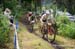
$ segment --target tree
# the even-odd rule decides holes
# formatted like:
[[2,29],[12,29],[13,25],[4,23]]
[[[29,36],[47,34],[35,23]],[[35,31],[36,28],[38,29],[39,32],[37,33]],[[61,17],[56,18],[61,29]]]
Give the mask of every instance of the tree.
[[58,7],[62,9],[60,10],[64,10],[64,8],[66,8],[68,12],[72,13],[70,14],[75,14],[75,1],[73,0],[63,0],[59,1],[61,0],[56,0],[57,4]]

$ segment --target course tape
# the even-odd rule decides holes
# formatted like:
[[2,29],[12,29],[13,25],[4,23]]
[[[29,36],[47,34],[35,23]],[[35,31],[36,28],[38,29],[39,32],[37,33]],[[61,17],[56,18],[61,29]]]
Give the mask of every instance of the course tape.
[[18,38],[17,33],[18,25],[19,25],[17,21],[15,26],[15,24],[13,24],[14,30],[15,28],[14,37],[14,49],[21,49],[19,47]]

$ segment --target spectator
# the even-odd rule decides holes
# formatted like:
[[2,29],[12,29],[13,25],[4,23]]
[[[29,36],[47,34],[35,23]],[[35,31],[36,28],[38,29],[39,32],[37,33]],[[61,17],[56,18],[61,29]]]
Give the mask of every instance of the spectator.
[[4,15],[8,17],[9,18],[10,18],[11,10],[7,8],[6,8],[4,12]]
[[7,8],[6,8],[4,12],[4,15],[7,16],[10,22],[10,25],[13,25],[13,15],[11,15],[11,10]]

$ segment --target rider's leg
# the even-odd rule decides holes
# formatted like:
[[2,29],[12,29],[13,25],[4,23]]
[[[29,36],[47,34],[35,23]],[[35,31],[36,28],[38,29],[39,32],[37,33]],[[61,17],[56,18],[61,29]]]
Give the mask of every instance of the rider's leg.
[[43,32],[43,37],[41,38],[45,38],[45,34]]
[[47,41],[48,39],[48,31],[49,30],[45,29],[45,35]]

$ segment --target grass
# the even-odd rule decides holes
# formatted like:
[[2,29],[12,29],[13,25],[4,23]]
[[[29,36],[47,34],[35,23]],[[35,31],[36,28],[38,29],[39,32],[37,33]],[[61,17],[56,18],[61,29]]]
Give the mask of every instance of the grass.
[[20,27],[18,35],[19,39],[20,49],[54,49],[49,43],[40,38],[33,34],[28,32],[28,31],[24,25],[20,23],[20,26],[22,27]]
[[60,45],[65,45],[65,49],[75,49],[75,39],[72,39],[64,37],[57,35],[56,40]]

